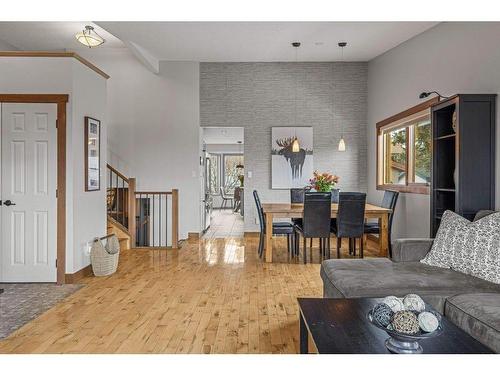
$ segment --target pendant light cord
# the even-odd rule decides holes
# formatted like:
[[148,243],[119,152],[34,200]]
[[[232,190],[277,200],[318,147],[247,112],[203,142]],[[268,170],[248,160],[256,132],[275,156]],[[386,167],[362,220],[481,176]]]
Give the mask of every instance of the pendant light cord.
[[[344,63],[343,65],[344,59],[344,46],[342,46],[341,49],[341,78],[343,78],[344,74]],[[343,95],[341,95],[340,110],[341,116],[343,112]],[[342,118],[341,120],[341,139],[343,139],[343,130],[344,128]]]

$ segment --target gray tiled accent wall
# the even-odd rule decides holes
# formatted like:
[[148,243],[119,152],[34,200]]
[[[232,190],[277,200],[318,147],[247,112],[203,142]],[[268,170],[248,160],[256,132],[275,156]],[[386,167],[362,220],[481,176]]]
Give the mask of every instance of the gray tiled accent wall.
[[[339,188],[344,191],[367,191],[367,124],[367,63],[314,63],[300,62],[296,63],[200,63],[200,126],[205,127],[244,127],[245,185],[245,231],[255,231],[259,229],[255,220],[257,216],[252,191],[257,190],[263,202],[289,202],[289,190],[271,190],[271,127],[294,126],[295,84],[297,88],[297,126],[312,126],[314,130],[314,168],[322,172],[327,170],[340,176]],[[342,122],[347,149],[344,153],[337,150]],[[249,170],[253,175],[252,179],[247,178]]]

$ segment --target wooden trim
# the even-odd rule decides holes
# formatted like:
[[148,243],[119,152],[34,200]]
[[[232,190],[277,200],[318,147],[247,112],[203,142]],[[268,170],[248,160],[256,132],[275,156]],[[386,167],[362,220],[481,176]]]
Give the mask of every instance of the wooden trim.
[[[101,190],[101,121],[97,119],[87,116],[85,116],[84,119],[84,160],[84,177],[85,179],[84,184],[84,188],[85,192],[93,192]],[[98,142],[99,158],[98,165],[99,185],[97,189],[89,190],[88,179],[88,134],[89,120],[94,120],[92,121],[98,122],[99,126],[98,131],[99,135],[98,136]]]
[[417,114],[430,108],[440,103],[439,97],[435,97],[428,100],[399,113],[376,123],[376,186],[377,190],[392,190],[404,193],[426,194],[426,195],[430,194],[430,185],[428,184],[415,183],[410,180],[414,177],[410,176],[414,168],[413,161],[409,159],[413,156],[409,152],[410,148],[409,146],[410,140],[414,138],[410,133],[408,125],[406,129],[407,134],[406,138],[408,154],[406,160],[407,185],[384,184],[384,172],[383,168],[380,164],[381,144],[382,132],[383,128],[395,122],[401,121],[407,117]]
[[386,184],[384,185],[377,185],[377,190],[381,190],[386,191],[384,190],[397,191],[403,193],[409,193],[422,194],[429,195],[430,193],[430,186],[426,184],[414,184],[404,185],[390,184]]
[[57,192],[56,194],[57,204],[56,254],[57,284],[65,284],[66,254],[66,104],[69,99],[69,95],[65,94],[0,94],[0,102],[21,103],[57,103],[57,118],[56,122],[57,132]]
[[149,195],[147,194],[151,195],[155,194],[156,195],[173,195],[173,191],[162,191],[164,192],[156,191],[157,192],[151,191],[136,191],[136,194]]
[[124,175],[117,170],[113,167],[111,165],[107,164],[107,168],[116,174],[121,178],[127,182],[128,184],[129,182],[129,178]]
[[74,52],[68,52],[46,51],[0,51],[0,57],[69,57],[74,58],[86,66],[106,79],[110,79],[110,76],[89,61]]
[[199,240],[200,236],[201,235],[197,232],[188,232],[188,240]]
[[67,284],[71,284],[76,283],[86,277],[91,276],[93,274],[91,265],[89,265],[72,274],[65,274],[65,283]]
[[130,236],[131,247],[135,247],[136,243],[136,195],[135,191],[136,187],[136,178],[129,178],[128,183],[128,232]]
[[176,249],[178,248],[179,240],[179,212],[178,193],[178,189],[172,189],[172,248]]
[[390,124],[401,120],[412,115],[425,110],[429,108],[435,104],[439,102],[439,97],[435,97],[410,108],[392,116],[381,121],[376,123],[376,128],[379,129]]
[[61,284],[65,283],[66,257],[66,102],[58,102],[57,109],[58,116],[57,123],[57,201],[57,283]]
[[69,101],[69,95],[65,94],[0,94],[1,102],[8,103],[56,103],[63,102],[65,103]]

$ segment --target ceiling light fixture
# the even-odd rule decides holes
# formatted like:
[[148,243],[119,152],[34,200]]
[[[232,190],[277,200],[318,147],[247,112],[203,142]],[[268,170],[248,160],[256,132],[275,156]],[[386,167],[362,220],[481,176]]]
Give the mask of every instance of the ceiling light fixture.
[[105,42],[105,40],[99,35],[97,33],[92,26],[86,25],[84,30],[83,30],[75,35],[75,37],[77,41],[86,46],[90,48],[99,46]]
[[[343,100],[341,96],[340,100],[340,104],[341,122],[341,137],[338,146],[338,151],[345,152],[346,150],[346,144],[343,135],[343,128],[342,107]],[[341,49],[341,69],[342,67],[341,73],[342,78],[343,76],[344,48],[347,44],[346,42],[339,42],[338,45]]]
[[[243,153],[242,146],[241,146],[243,142],[240,140],[237,141],[237,142],[239,146],[239,152],[243,157]],[[244,169],[244,166],[242,162],[241,164],[241,162],[236,165],[237,170],[238,169]]]
[[[296,128],[297,126],[297,79],[295,76],[295,84],[294,115],[294,122]],[[292,142],[292,152],[296,153],[300,152],[300,145],[297,137],[295,132],[294,140]],[[293,42],[292,45],[295,49],[295,60],[296,64],[298,62],[297,51],[301,44],[300,42]]]

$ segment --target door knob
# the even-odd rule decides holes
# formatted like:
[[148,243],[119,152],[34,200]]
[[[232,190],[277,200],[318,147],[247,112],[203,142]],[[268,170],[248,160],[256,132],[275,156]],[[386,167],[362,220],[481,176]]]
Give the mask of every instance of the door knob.
[[6,206],[16,205],[15,203],[11,202],[11,200],[7,200],[2,203]]

